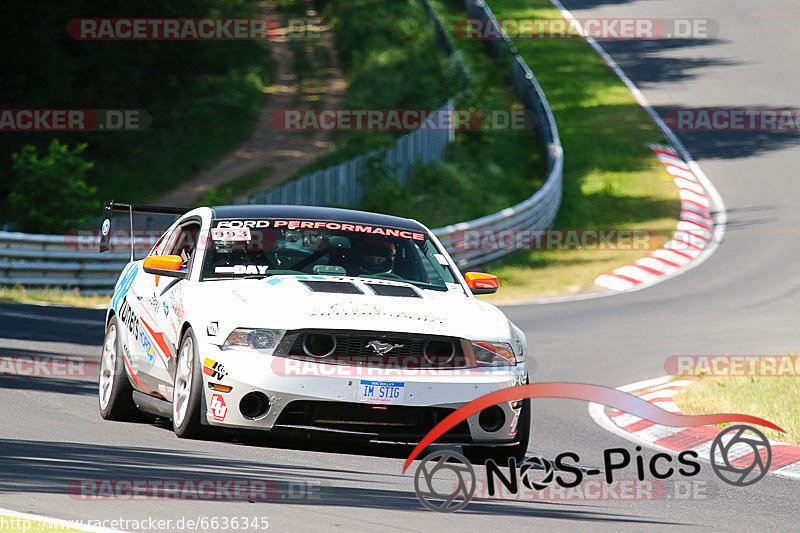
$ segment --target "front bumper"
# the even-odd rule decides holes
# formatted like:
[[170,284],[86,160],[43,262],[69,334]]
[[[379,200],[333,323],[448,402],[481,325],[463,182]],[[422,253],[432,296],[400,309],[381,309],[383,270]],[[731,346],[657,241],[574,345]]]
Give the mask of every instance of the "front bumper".
[[[201,359],[204,363],[203,384],[203,421],[213,426],[281,432],[331,434],[399,442],[416,442],[449,413],[483,395],[519,384],[525,380],[526,370],[524,363],[513,367],[446,370],[382,368],[324,364],[236,350],[221,350],[217,345],[201,345]],[[483,430],[478,419],[480,414],[474,415],[442,437],[441,442],[500,444],[513,442],[516,435],[516,423],[520,413],[519,406],[505,402],[497,406],[502,410],[504,423],[494,431]],[[398,403],[360,402],[357,396],[361,380],[399,382],[404,383],[404,398]],[[269,409],[265,414],[253,418],[244,416],[240,407],[243,398],[253,392],[265,394],[269,401]],[[216,384],[232,388],[228,393],[213,389]]]

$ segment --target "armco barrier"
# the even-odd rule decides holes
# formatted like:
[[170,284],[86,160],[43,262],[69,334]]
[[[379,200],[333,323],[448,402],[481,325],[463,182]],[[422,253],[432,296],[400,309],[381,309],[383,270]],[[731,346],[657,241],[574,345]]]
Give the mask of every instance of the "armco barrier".
[[[543,144],[548,164],[548,176],[542,188],[525,201],[494,214],[433,230],[462,270],[496,260],[507,254],[507,250],[461,250],[458,245],[463,232],[477,230],[528,229],[543,230],[551,227],[560,206],[562,187],[563,153],[556,125],[544,94],[535,77],[523,59],[517,54],[509,39],[497,41],[486,41],[492,54],[507,54],[511,61],[511,75],[515,91],[526,107],[536,117],[537,133]],[[128,257],[126,253],[118,252],[100,254],[96,251],[80,251],[86,243],[77,246],[77,240],[70,241],[71,237],[0,232],[0,285],[17,284],[35,286],[45,285],[110,290]],[[503,32],[486,3],[477,0],[463,0],[470,17],[492,20],[499,32]]]

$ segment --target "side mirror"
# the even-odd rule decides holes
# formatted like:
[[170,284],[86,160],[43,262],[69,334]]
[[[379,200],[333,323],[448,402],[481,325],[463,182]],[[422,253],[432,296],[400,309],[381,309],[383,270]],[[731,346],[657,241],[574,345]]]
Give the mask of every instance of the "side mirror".
[[143,264],[144,271],[150,274],[182,279],[187,277],[187,272],[182,270],[183,260],[180,256],[170,255],[164,256],[150,256],[145,258]]
[[465,275],[465,279],[473,294],[491,294],[496,292],[499,288],[499,284],[497,276],[491,274],[476,272],[467,272]]

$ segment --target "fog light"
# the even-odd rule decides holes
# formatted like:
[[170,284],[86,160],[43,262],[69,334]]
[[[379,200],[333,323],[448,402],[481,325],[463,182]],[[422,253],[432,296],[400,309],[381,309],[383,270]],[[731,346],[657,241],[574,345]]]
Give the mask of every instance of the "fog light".
[[253,420],[263,417],[269,411],[270,403],[266,395],[260,392],[251,392],[242,397],[239,406],[240,411],[243,417]]
[[322,358],[330,355],[335,351],[337,343],[335,336],[325,333],[309,333],[305,335],[302,345],[303,350],[306,355]]
[[478,421],[481,428],[487,432],[495,432],[502,428],[505,422],[505,415],[502,409],[497,406],[492,406],[480,412]]

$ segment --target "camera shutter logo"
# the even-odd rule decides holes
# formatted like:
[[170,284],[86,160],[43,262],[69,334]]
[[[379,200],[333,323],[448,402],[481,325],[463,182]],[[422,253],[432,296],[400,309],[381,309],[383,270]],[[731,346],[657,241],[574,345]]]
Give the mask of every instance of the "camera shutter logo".
[[[414,481],[415,491],[420,502],[428,509],[439,512],[454,512],[460,510],[470,502],[474,495],[476,487],[476,477],[474,469],[470,463],[463,455],[450,451],[439,451],[426,456],[422,461],[416,471]],[[435,487],[435,476],[442,476],[448,474],[457,480],[453,487],[448,487],[444,493]]]
[[[769,441],[763,433],[752,427],[744,425],[736,425],[724,429],[715,438],[710,449],[710,457],[712,468],[717,476],[723,481],[734,486],[748,486],[757,482],[767,474],[772,460],[772,453]],[[724,438],[732,433],[732,437]]]

